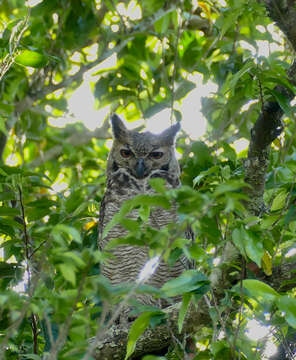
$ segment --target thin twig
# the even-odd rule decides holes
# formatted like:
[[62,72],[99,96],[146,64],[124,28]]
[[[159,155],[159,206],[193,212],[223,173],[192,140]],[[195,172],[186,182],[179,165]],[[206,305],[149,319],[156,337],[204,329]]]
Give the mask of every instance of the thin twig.
[[33,314],[31,316],[31,325],[33,336],[33,353],[38,355],[38,329],[36,316],[37,315]]

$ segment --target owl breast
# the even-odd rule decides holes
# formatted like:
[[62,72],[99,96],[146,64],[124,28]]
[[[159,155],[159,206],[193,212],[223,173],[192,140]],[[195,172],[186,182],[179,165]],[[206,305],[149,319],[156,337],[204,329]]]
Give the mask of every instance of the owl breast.
[[[121,206],[126,200],[134,198],[137,194],[153,194],[154,190],[150,187],[149,182],[150,178],[161,177],[166,181],[167,188],[175,188],[179,186],[179,177],[170,175],[166,171],[158,170],[153,172],[147,177],[143,179],[135,179],[129,172],[124,169],[119,169],[111,175],[107,183],[107,189],[101,207],[99,234],[99,247],[103,250],[109,241],[127,235],[128,231],[118,224],[112,227],[104,238],[102,236],[103,230],[113,217],[119,211]],[[141,271],[149,258],[147,246],[137,246],[125,245],[115,247],[112,251],[112,257],[102,266],[101,271],[104,276],[108,278],[113,285],[125,283],[135,283]],[[158,288],[162,286],[165,282],[180,275],[185,270],[185,259],[181,259],[176,261],[173,267],[170,267],[162,260],[152,277],[148,279],[147,283]],[[175,206],[173,205],[169,210],[160,207],[152,209],[149,221],[149,225],[155,229],[159,229],[169,224],[177,221],[177,214]],[[149,305],[156,304],[155,300],[150,296],[144,295],[137,299],[143,303]],[[138,213],[136,209],[131,211],[128,217],[133,219],[137,219]]]

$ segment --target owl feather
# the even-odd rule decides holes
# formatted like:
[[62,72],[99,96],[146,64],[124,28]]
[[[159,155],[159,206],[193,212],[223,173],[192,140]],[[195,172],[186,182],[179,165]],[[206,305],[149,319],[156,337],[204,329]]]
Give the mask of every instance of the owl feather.
[[[113,135],[113,145],[108,156],[107,167],[107,181],[106,190],[101,203],[99,223],[99,231],[98,244],[100,249],[104,250],[107,244],[112,240],[127,235],[128,231],[119,224],[115,224],[103,238],[103,232],[107,225],[118,212],[125,201],[131,199],[140,194],[153,195],[154,191],[149,184],[151,178],[164,178],[167,189],[180,187],[180,169],[175,154],[175,137],[180,128],[180,123],[175,124],[158,135],[147,132],[140,132],[133,130],[128,130],[120,118],[115,113],[111,119]],[[112,249],[112,256],[101,267],[101,273],[114,285],[125,283],[134,284],[138,278],[141,271],[149,259],[149,248],[145,246],[120,245]],[[154,273],[146,282],[150,285],[159,288],[169,280],[177,277],[188,267],[188,263],[184,256],[177,260],[173,266],[169,266],[162,260]],[[160,229],[172,223],[177,223],[178,217],[175,204],[170,209],[156,208],[151,210],[148,225],[156,229]],[[141,304],[166,306],[165,302],[160,303],[151,296],[145,295],[136,295]],[[137,219],[138,213],[135,208],[128,216],[132,219]]]

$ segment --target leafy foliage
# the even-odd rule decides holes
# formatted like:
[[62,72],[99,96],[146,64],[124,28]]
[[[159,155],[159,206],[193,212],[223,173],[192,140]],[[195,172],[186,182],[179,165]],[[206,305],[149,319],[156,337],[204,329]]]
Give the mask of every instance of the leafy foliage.
[[[269,277],[276,266],[286,261],[295,261],[295,238],[296,222],[295,199],[295,107],[273,88],[280,83],[295,92],[295,86],[288,81],[285,72],[290,63],[291,52],[286,43],[265,56],[261,52],[262,45],[274,46],[278,30],[273,29],[262,4],[254,0],[208,1],[190,1],[176,2],[154,1],[43,0],[29,10],[21,0],[3,0],[0,11],[0,152],[2,156],[0,171],[0,359],[39,359],[49,353],[50,359],[84,359],[89,348],[88,339],[107,330],[112,324],[110,319],[134,291],[150,293],[160,298],[183,297],[177,326],[181,332],[188,308],[206,295],[212,320],[196,337],[196,359],[219,359],[223,358],[262,359],[263,346],[246,336],[248,320],[255,318],[261,323],[284,334],[296,328],[295,290],[287,290],[285,282],[278,290],[256,279],[256,274],[249,269],[243,282],[226,288],[218,305],[209,286],[209,277],[223,256],[225,245],[232,241],[246,263],[252,261]],[[109,257],[97,249],[97,219],[105,182],[105,166],[110,135],[106,126],[91,133],[79,122],[63,127],[62,122],[68,115],[68,99],[88,76],[95,97],[97,110],[105,108],[124,114],[128,121],[150,118],[163,109],[171,110],[173,119],[182,120],[180,106],[187,95],[200,85],[194,82],[191,75],[199,73],[203,82],[211,80],[218,86],[218,92],[202,99],[202,112],[207,121],[207,133],[197,142],[184,132],[177,144],[182,170],[182,188],[166,191],[160,180],[151,184],[157,192],[155,196],[141,196],[126,202],[111,224],[119,223],[129,230],[129,235],[110,245],[133,244],[149,246],[151,256],[161,256],[170,265],[183,253],[197,266],[157,290],[139,283],[135,289],[125,285],[114,288],[99,274],[99,264]],[[264,102],[277,101],[284,111],[285,134],[273,142],[264,198],[269,210],[262,218],[250,216],[245,208],[243,161],[247,150],[240,151],[236,146],[240,139],[250,139],[250,131]],[[139,316],[130,330],[126,359],[133,353],[138,338],[146,328],[166,320],[160,311],[133,304]],[[151,206],[169,207],[173,200],[178,206],[179,222],[158,231],[145,225]],[[233,265],[232,274],[237,283],[243,270],[243,262]],[[196,236],[193,243],[183,237],[188,225],[192,227]],[[139,208],[139,218],[136,222],[125,217],[134,207]],[[102,66],[103,61],[115,55],[115,65]],[[192,114],[192,123],[198,124],[198,114]],[[143,359],[165,359],[151,355]]]

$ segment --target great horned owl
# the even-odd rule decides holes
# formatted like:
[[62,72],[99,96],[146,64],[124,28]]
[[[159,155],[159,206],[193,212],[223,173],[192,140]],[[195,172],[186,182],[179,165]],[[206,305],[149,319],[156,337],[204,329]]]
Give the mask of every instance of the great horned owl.
[[[140,133],[134,130],[128,130],[116,113],[111,119],[114,142],[108,158],[107,167],[107,182],[106,191],[101,204],[99,224],[99,235],[98,242],[99,248],[103,250],[109,240],[127,235],[127,230],[117,224],[103,237],[103,231],[106,226],[120,209],[124,201],[132,198],[139,194],[152,194],[153,192],[149,184],[149,179],[161,177],[165,180],[167,188],[177,188],[180,184],[180,169],[175,154],[175,137],[180,128],[179,122],[158,135],[147,132]],[[141,270],[149,259],[147,246],[140,246],[123,245],[115,247],[112,251],[113,257],[101,266],[101,273],[110,280],[111,284],[115,285],[125,283],[135,283]],[[153,275],[148,279],[147,284],[159,288],[167,281],[180,275],[186,269],[186,261],[184,257],[177,260],[171,268],[162,260]],[[149,225],[154,228],[158,229],[177,221],[176,207],[174,205],[169,209],[157,208],[150,212]],[[164,303],[160,303],[148,295],[138,295],[137,299],[144,305],[160,305],[164,307]],[[129,216],[137,219],[137,210],[133,210]]]

